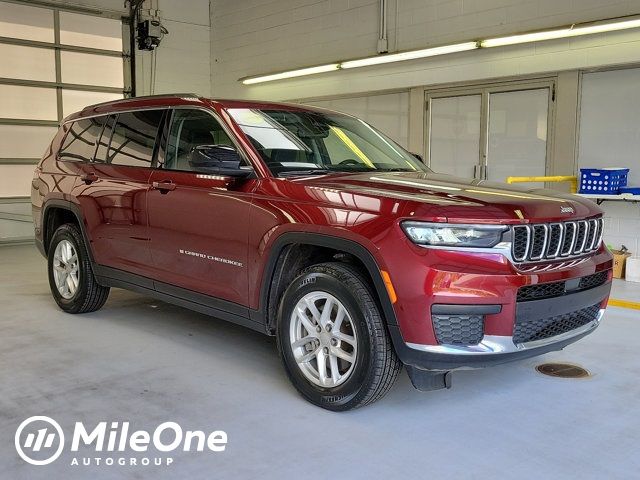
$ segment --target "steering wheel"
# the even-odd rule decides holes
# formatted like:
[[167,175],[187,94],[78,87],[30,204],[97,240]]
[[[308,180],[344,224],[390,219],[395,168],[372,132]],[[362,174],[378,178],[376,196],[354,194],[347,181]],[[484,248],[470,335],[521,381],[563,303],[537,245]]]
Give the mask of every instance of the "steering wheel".
[[360,162],[357,161],[353,159],[347,159],[342,161],[337,165],[346,165],[344,166],[351,165],[360,165]]

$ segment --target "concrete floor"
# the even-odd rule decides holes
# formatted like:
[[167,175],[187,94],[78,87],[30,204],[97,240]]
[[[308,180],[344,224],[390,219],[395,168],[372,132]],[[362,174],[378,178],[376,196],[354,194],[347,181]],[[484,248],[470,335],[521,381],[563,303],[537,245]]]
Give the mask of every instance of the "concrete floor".
[[[121,290],[113,290],[106,306],[99,312],[78,316],[63,314],[51,299],[45,275],[45,263],[32,245],[0,248],[0,386],[0,477],[13,479],[92,478],[279,478],[416,478],[547,478],[616,479],[637,478],[640,470],[640,357],[638,350],[640,311],[611,308],[597,332],[563,352],[487,370],[454,373],[452,390],[423,393],[413,390],[405,374],[386,398],[370,407],[339,415],[314,407],[300,398],[285,378],[272,340],[254,332]],[[31,415],[47,415],[57,420],[67,434],[67,448],[74,422],[83,421],[91,429],[98,421],[130,421],[133,429],[153,430],[161,422],[175,420],[185,429],[226,430],[230,441],[225,453],[172,452],[174,463],[170,467],[70,466],[73,455],[67,451],[49,466],[29,466],[17,456],[13,443],[17,425]],[[594,376],[579,380],[556,379],[540,375],[533,369],[537,363],[556,360],[574,362],[587,368]]]
[[616,298],[614,299],[632,302],[640,302],[640,283],[636,282],[632,282],[620,279],[614,279],[611,298]]

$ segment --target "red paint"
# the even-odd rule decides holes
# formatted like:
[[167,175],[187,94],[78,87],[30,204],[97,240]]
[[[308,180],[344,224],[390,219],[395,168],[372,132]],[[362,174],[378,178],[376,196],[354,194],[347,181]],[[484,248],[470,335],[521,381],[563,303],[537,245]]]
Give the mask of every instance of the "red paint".
[[[274,104],[167,97],[126,101],[89,108],[68,118],[140,108],[190,105],[214,110],[228,125],[252,162],[257,178],[236,184],[220,179],[200,178],[194,173],[72,162],[56,162],[54,156],[62,139],[59,132],[38,168],[39,174],[34,180],[33,202],[37,237],[42,240],[39,211],[47,200],[64,198],[80,206],[85,218],[85,225],[97,263],[132,272],[256,309],[260,307],[260,288],[272,244],[284,232],[315,232],[360,242],[374,257],[380,269],[388,272],[398,298],[394,306],[404,341],[423,344],[436,344],[429,313],[432,303],[502,304],[502,313],[487,317],[485,334],[512,335],[516,292],[520,286],[577,277],[612,268],[611,255],[603,248],[578,266],[557,272],[522,274],[502,255],[428,249],[414,245],[399,227],[404,219],[460,223],[514,224],[568,220],[560,214],[560,205],[572,205],[576,212],[573,218],[590,218],[603,212],[589,200],[558,193],[543,196],[519,187],[455,179],[441,175],[425,173],[340,173],[320,177],[274,178],[237,125],[225,112],[225,107],[273,108]],[[243,266],[194,261],[193,257],[177,252],[181,250],[232,259]],[[150,187],[155,182],[173,182],[177,188],[165,195]],[[79,176],[93,172],[99,179],[86,186]],[[280,104],[276,107],[294,110],[302,107]]]

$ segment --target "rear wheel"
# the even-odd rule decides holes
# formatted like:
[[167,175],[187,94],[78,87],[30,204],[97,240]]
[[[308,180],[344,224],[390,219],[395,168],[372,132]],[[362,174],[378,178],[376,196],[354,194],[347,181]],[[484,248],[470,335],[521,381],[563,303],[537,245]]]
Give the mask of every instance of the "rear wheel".
[[374,296],[367,282],[355,268],[341,263],[325,263],[308,268],[292,282],[283,296],[279,311],[277,336],[279,351],[287,373],[293,384],[306,399],[317,405],[330,410],[348,410],[369,404],[384,396],[394,383],[401,369],[401,364],[395,353]]
[[107,300],[110,288],[99,285],[95,278],[81,232],[76,225],[66,224],[59,227],[54,233],[49,247],[48,262],[48,270],[50,289],[55,300],[61,309],[69,313],[86,313],[100,309]]

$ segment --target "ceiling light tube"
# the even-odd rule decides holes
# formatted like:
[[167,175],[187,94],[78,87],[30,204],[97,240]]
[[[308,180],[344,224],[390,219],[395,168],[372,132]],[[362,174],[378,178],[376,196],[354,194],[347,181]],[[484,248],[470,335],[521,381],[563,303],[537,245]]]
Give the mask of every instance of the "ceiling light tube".
[[463,43],[425,49],[408,51],[394,54],[388,54],[342,62],[341,61],[340,68],[345,69],[362,67],[409,60],[436,56],[472,50],[478,48],[478,42],[466,42]]
[[338,70],[340,67],[338,63],[332,63],[334,64],[329,64],[294,70],[278,73],[241,79],[243,84],[247,85],[284,79],[310,75]]
[[635,19],[581,26],[574,26],[560,29],[528,33],[510,36],[487,39],[480,42],[481,46],[485,48],[496,47],[549,40],[573,37],[592,34],[603,33],[640,27],[640,19],[636,18]]
[[632,18],[603,21],[598,23],[571,25],[573,26],[551,30],[534,32],[461,43],[391,54],[387,54],[335,63],[252,77],[240,79],[243,84],[247,85],[323,73],[344,69],[356,68],[437,56],[473,50],[480,48],[487,48],[535,42],[630,29],[635,28],[640,28],[640,17],[636,16]]

